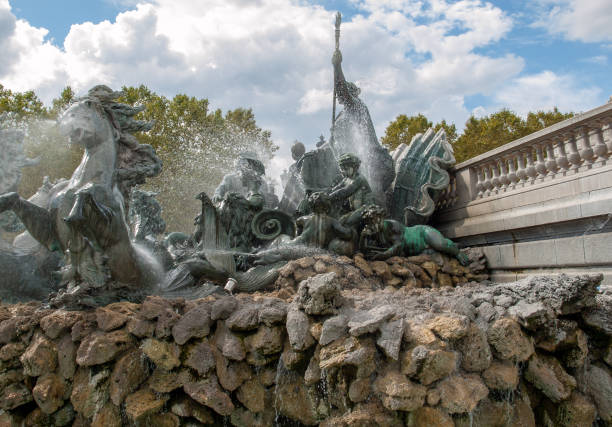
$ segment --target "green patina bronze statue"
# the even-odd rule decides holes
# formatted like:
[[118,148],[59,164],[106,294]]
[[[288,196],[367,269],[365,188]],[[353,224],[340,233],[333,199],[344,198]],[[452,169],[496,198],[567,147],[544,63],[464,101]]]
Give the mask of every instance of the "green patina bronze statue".
[[430,249],[453,256],[464,266],[469,263],[468,257],[462,253],[454,242],[446,238],[435,228],[425,225],[406,227],[396,220],[385,219],[386,211],[377,205],[366,206],[362,213],[365,226],[361,233],[359,245],[361,251],[371,260],[384,260],[394,256],[411,256],[418,255],[426,250]]

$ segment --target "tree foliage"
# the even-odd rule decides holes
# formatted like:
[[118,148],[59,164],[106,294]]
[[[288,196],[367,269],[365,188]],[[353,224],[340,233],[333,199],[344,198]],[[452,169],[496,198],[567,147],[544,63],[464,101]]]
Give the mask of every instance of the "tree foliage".
[[133,105],[142,105],[147,108],[136,117],[143,120],[155,120],[152,130],[136,136],[140,142],[151,144],[156,150],[164,164],[162,174],[158,177],[149,180],[147,188],[159,192],[158,198],[163,207],[169,229],[187,231],[192,227],[193,219],[199,206],[194,196],[205,190],[210,196],[224,175],[231,171],[235,160],[241,151],[255,151],[266,165],[278,148],[272,141],[270,132],[258,127],[252,110],[243,108],[227,111],[224,116],[220,109],[210,110],[208,99],[201,99],[183,94],[179,94],[170,99],[155,93],[143,85],[136,87],[123,87],[124,96],[120,101]]
[[454,124],[449,125],[444,119],[435,125],[422,114],[420,112],[418,115],[409,117],[404,114],[398,115],[394,121],[390,123],[386,129],[385,134],[381,139],[382,144],[389,148],[389,150],[393,150],[403,143],[407,145],[411,143],[413,137],[418,133],[423,133],[432,126],[436,132],[443,127],[446,132],[448,141],[452,143],[457,137],[457,132]]
[[[146,108],[135,118],[156,122],[151,130],[136,135],[140,143],[151,144],[156,150],[163,163],[162,173],[148,182],[147,189],[159,192],[158,198],[164,209],[164,215],[170,231],[190,231],[199,206],[194,196],[205,190],[209,195],[220,182],[223,175],[232,169],[234,161],[240,152],[248,150],[257,152],[264,164],[268,163],[278,147],[272,142],[270,132],[257,127],[255,116],[251,109],[239,108],[224,113],[219,109],[211,110],[208,100],[179,94],[170,99],[154,92],[142,85],[138,87],[124,87],[121,101],[133,105],[142,105]],[[18,127],[26,133],[24,143],[25,153],[28,157],[41,159],[36,167],[25,168],[19,191],[22,196],[29,197],[41,186],[44,175],[52,180],[70,177],[82,157],[82,150],[76,146],[70,146],[59,134],[54,124],[59,115],[76,99],[74,91],[69,87],[64,88],[59,97],[52,101],[52,105],[48,110],[33,92],[13,92],[0,86],[0,110],[2,127]]]
[[506,108],[490,115],[479,118],[472,116],[466,122],[463,132],[459,135],[454,124],[448,124],[444,119],[435,125],[422,114],[408,117],[404,114],[398,115],[396,119],[389,124],[381,141],[387,147],[392,150],[402,143],[409,144],[416,133],[422,133],[432,126],[436,131],[443,127],[446,132],[447,139],[453,146],[457,162],[461,162],[566,119],[573,117],[573,113],[562,113],[556,107],[550,111],[529,112],[524,119]]
[[525,119],[506,109],[481,118],[470,117],[467,121],[463,133],[457,139],[454,145],[455,155],[457,162],[461,162],[515,140],[573,116],[573,113],[561,113],[555,107],[552,111],[544,112],[545,111],[530,112]]

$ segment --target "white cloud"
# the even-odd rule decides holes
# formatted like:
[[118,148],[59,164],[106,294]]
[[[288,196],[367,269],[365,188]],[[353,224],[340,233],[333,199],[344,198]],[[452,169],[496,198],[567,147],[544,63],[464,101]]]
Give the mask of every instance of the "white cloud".
[[543,71],[543,72],[518,78],[495,95],[498,107],[506,107],[521,115],[526,115],[529,111],[544,110],[550,110],[556,106],[561,111],[572,111],[576,112],[585,111],[596,106],[601,96],[601,89],[594,87],[581,87],[574,77],[567,75],[558,75],[551,71]]
[[561,34],[569,40],[573,40],[587,42],[603,42],[612,40],[612,6],[609,0],[539,0],[543,7],[544,11],[535,25],[546,28],[552,34]]
[[[203,2],[184,0],[143,0],[130,11],[118,14],[113,21],[74,23],[61,49],[45,41],[46,30],[15,19],[6,0],[0,0],[0,49],[4,60],[0,65],[0,83],[17,90],[35,90],[47,103],[68,84],[81,93],[95,84],[104,83],[112,87],[144,84],[156,92],[170,96],[179,93],[208,98],[212,108],[253,107],[259,126],[271,131],[281,149],[272,169],[278,172],[282,169],[279,162],[288,162],[291,141],[298,139],[312,147],[320,134],[329,135],[332,104],[332,71],[330,62],[334,40],[334,12],[301,0],[210,0]],[[342,23],[341,47],[344,58],[343,67],[346,78],[359,84],[380,138],[389,121],[398,115],[424,113],[434,122],[445,118],[461,127],[470,113],[463,102],[466,95],[480,94],[517,103],[510,92],[524,90],[530,80],[516,80],[524,68],[524,59],[512,54],[484,54],[478,48],[492,46],[512,30],[513,20],[499,8],[480,0],[445,1],[441,0],[351,0],[361,13]],[[572,91],[555,96],[568,98],[581,89],[575,82],[565,83],[549,79],[548,89]],[[550,96],[545,90],[525,94],[524,103],[545,104]],[[135,4],[135,0],[105,0],[123,5]],[[568,110],[582,108],[573,104]],[[504,89],[511,82],[513,90]]]

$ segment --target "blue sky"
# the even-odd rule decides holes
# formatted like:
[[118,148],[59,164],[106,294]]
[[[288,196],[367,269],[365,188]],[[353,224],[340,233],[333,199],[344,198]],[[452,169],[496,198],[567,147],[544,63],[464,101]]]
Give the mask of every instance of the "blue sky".
[[100,82],[115,87],[143,84],[168,97],[180,93],[208,98],[213,108],[253,107],[260,126],[271,130],[281,150],[277,159],[278,165],[288,162],[290,143],[297,138],[312,146],[320,133],[328,135],[331,105],[331,55],[333,47],[333,20],[336,9],[343,13],[341,45],[345,75],[360,86],[380,138],[387,124],[399,114],[424,114],[435,121],[446,119],[461,128],[470,114],[483,115],[508,107],[520,114],[557,106],[563,111],[584,111],[605,103],[612,94],[612,3],[608,0],[562,0],[500,1],[462,0],[141,0],[0,0],[0,56],[6,59],[0,66],[0,84],[15,90],[34,90],[47,104],[68,84],[81,93]]

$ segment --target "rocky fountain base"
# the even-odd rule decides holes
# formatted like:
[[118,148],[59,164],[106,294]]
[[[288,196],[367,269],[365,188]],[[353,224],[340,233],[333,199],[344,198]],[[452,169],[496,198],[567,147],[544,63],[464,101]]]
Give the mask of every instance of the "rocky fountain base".
[[0,425],[105,426],[137,425],[158,426],[203,425],[269,426],[273,425],[382,426],[575,426],[612,425],[612,297],[598,292],[599,276],[530,279],[510,284],[476,283],[484,277],[475,265],[465,271],[445,258],[393,259],[386,263],[369,263],[361,259],[317,257],[293,261],[282,270],[275,292],[221,296],[192,301],[148,297],[142,304],[117,303],[83,313],[44,309],[37,304],[0,305]]

